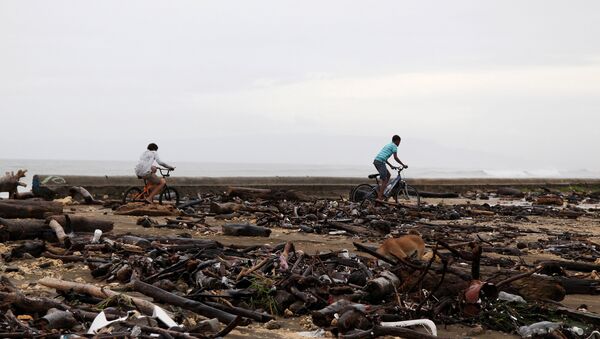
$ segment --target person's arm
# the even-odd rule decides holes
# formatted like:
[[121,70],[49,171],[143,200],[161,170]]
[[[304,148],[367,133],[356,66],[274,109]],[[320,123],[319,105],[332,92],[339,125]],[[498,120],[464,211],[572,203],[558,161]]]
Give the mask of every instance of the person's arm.
[[156,163],[157,163],[162,166],[168,169],[173,170],[176,168],[160,160],[158,153],[155,153],[155,159]]
[[403,163],[398,157],[396,152],[394,153],[393,154],[394,158],[396,161],[397,162],[405,168],[408,168],[408,166]]

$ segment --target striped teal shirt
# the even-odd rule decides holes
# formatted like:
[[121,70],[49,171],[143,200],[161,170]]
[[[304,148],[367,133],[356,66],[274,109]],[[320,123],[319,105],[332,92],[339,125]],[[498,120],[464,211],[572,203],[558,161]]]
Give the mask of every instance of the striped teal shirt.
[[387,160],[392,154],[397,152],[397,145],[392,142],[384,146],[377,156],[376,155],[375,160],[380,161],[385,163]]

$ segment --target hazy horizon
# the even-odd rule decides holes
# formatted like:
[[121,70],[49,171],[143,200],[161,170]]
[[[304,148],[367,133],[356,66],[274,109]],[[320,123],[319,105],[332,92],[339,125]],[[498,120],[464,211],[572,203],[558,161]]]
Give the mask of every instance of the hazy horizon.
[[94,161],[136,161],[149,142],[159,143],[161,158],[175,162],[214,163],[273,163],[333,166],[344,164],[370,168],[373,157],[394,133],[403,137],[398,156],[412,168],[519,169],[600,172],[600,160],[592,151],[600,141],[600,24],[600,1],[526,1],[379,1],[375,3],[348,1],[266,1],[244,2],[154,1],[4,1],[0,2],[0,110],[5,128],[0,135],[0,159],[88,159]]

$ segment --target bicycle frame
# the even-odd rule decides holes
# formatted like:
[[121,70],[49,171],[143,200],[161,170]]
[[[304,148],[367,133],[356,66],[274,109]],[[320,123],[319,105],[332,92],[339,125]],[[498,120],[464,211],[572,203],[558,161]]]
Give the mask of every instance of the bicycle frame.
[[[144,186],[141,193],[137,195],[134,199],[135,200],[142,200],[149,196],[152,188],[152,185],[148,184],[147,180],[143,178],[144,182]],[[169,169],[157,168],[163,178],[171,177],[170,176],[170,171]],[[161,192],[166,190],[168,187],[166,181],[162,191]],[[167,171],[164,174],[163,171]]]
[[[404,169],[400,168],[397,170],[398,174],[395,178],[391,179],[384,191],[383,195],[387,198],[391,196],[391,194],[396,186],[397,185],[405,183],[405,182],[402,178],[400,172]],[[378,188],[380,184],[380,183],[378,178],[375,178]]]

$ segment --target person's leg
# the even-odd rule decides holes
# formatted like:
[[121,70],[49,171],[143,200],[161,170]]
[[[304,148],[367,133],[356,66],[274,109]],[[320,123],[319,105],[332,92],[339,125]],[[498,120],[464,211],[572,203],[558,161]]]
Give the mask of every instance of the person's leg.
[[390,179],[383,179],[382,181],[381,179],[381,184],[378,191],[378,200],[384,200],[384,191],[388,184],[389,180]]
[[382,200],[383,198],[383,193],[389,181],[390,175],[390,174],[386,167],[385,163],[379,161],[375,161],[374,164],[380,175],[380,180],[381,180],[378,192],[378,196],[377,199]]
[[151,203],[152,203],[155,196],[160,193],[166,184],[166,180],[163,178],[159,178],[154,174],[152,174],[152,178],[150,179],[150,183],[154,185],[149,194],[149,195],[146,200]]

